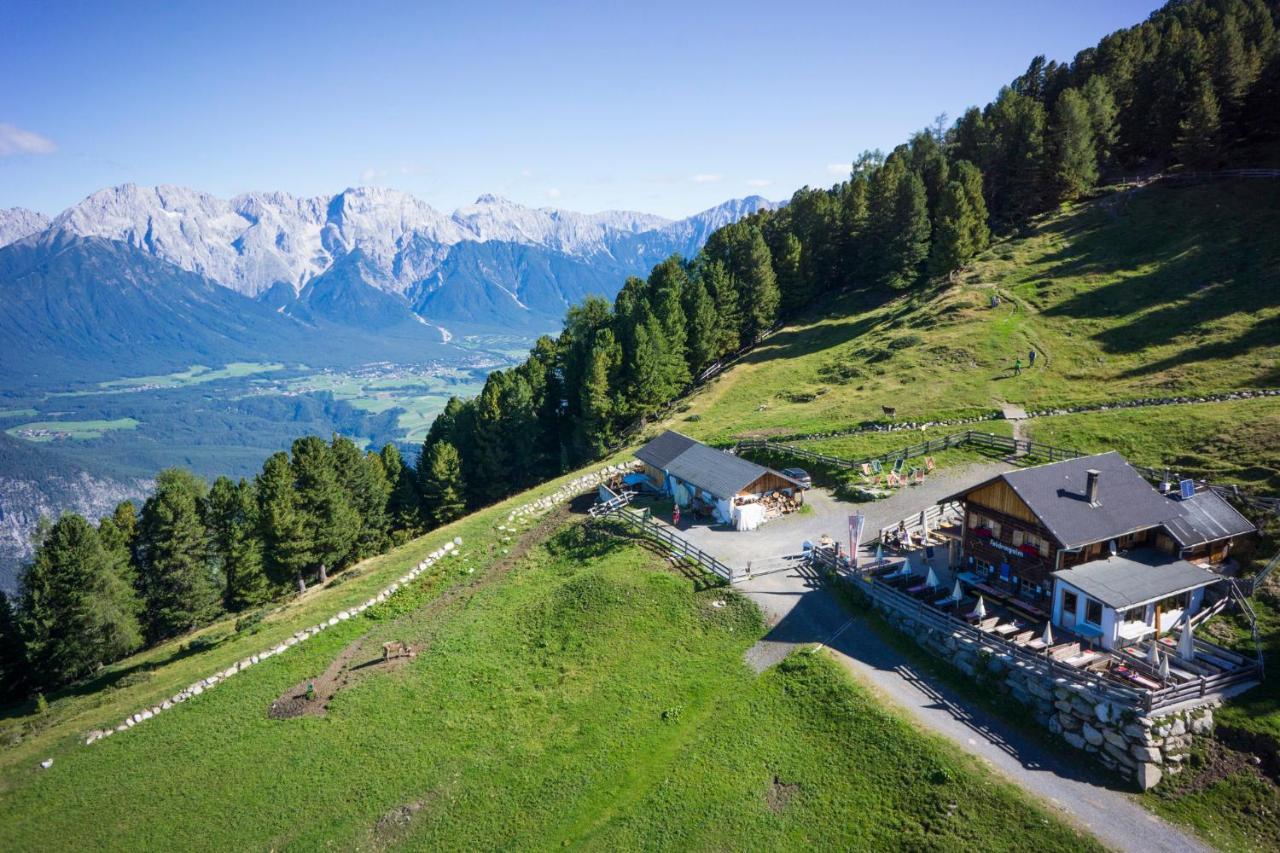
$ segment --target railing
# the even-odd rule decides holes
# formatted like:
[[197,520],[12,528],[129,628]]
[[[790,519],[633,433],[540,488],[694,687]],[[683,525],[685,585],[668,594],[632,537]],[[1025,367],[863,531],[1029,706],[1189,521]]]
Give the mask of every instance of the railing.
[[1270,574],[1280,565],[1280,552],[1277,552],[1265,566],[1251,578],[1247,582],[1249,585],[1249,594],[1251,595],[1257,592]]
[[945,504],[934,504],[919,512],[905,518],[898,524],[892,524],[879,529],[877,537],[865,544],[873,544],[878,541],[884,543],[887,537],[901,529],[910,534],[922,529],[921,516],[923,512],[925,522],[930,530],[936,530],[947,516],[957,516],[963,519],[963,505],[957,502],[949,502]]
[[619,510],[629,505],[636,492],[625,490],[620,493],[615,493],[605,485],[601,484],[599,488],[603,494],[609,496],[604,500],[599,502],[591,507],[588,511],[594,518],[599,518]]
[[646,513],[620,507],[598,517],[610,517],[619,519],[642,535],[656,541],[667,548],[675,557],[688,559],[723,579],[731,584],[742,579],[743,573],[736,571],[719,560],[673,532],[667,527],[652,520]]

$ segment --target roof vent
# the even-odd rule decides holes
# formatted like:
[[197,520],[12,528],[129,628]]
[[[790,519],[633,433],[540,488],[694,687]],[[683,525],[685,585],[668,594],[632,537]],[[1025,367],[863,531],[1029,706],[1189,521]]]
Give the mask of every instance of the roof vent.
[[1088,502],[1093,506],[1097,506],[1100,504],[1099,497],[1099,487],[1100,471],[1096,469],[1090,469],[1085,473],[1087,474],[1086,495]]

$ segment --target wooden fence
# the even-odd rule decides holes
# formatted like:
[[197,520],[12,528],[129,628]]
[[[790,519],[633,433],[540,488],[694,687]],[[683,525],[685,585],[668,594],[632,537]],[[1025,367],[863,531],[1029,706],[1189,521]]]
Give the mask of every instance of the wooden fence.
[[640,511],[628,508],[618,507],[603,516],[618,519],[641,535],[664,546],[674,557],[688,559],[731,584],[745,577],[745,573],[736,571],[675,533],[669,528],[653,520],[646,511]]

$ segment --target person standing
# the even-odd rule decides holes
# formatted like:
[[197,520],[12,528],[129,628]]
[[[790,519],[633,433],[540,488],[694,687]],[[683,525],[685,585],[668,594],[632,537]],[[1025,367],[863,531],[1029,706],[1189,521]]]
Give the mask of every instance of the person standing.
[[1033,347],[1029,352],[1029,360],[1028,367],[1034,367],[1035,362],[1037,354]]
[[673,513],[672,518],[674,527],[679,527],[681,514],[679,504],[673,504]]
[[1020,357],[1015,359],[1014,372],[1015,376],[1020,376],[1021,370],[1021,361]]

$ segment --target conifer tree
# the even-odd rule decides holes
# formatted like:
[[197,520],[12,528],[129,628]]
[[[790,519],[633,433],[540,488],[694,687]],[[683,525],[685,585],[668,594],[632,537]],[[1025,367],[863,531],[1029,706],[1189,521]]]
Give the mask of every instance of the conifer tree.
[[390,491],[386,510],[391,538],[395,544],[400,544],[417,534],[421,530],[419,493],[416,487],[414,472],[405,464],[398,448],[392,443],[387,443],[380,452],[380,460]]
[[1218,165],[1220,120],[1219,105],[1211,84],[1207,78],[1203,77],[1197,81],[1183,119],[1179,124],[1175,152],[1182,163],[1193,168],[1212,168]]
[[977,167],[968,161],[960,160],[953,165],[952,171],[955,181],[962,187],[970,215],[968,240],[975,254],[984,250],[990,245],[990,231],[988,223],[988,213],[983,192],[983,176]]
[[341,562],[352,563],[384,552],[389,542],[389,519],[387,511],[391,490],[380,456],[375,453],[363,453],[348,437],[336,435],[332,436],[330,448],[334,465],[348,502],[359,518],[358,531],[350,553]]
[[699,266],[699,277],[704,283],[716,309],[719,339],[715,348],[717,357],[735,352],[741,347],[740,329],[741,325],[741,315],[738,293],[723,261],[704,258]]
[[1096,183],[1098,176],[1098,155],[1094,140],[1093,121],[1087,101],[1078,89],[1068,88],[1060,94],[1055,105],[1049,132],[1053,155],[1053,175],[1057,198],[1061,200],[1076,200]]
[[143,506],[139,527],[139,583],[145,602],[148,638],[153,641],[169,638],[204,624],[216,615],[220,606],[222,584],[216,576],[209,549],[209,534],[199,511],[206,489],[205,484],[191,472],[181,468],[168,468],[157,475],[155,490]]
[[138,521],[136,509],[131,501],[126,500],[117,504],[112,514],[100,520],[98,529],[99,537],[103,545],[123,566],[124,576],[131,586],[136,584],[136,549],[138,530]]
[[471,469],[466,471],[469,505],[475,507],[488,504],[505,496],[510,475],[511,457],[504,428],[503,395],[508,381],[504,371],[494,371],[488,377],[481,393],[475,400],[475,413],[472,437]]
[[507,493],[527,488],[536,483],[541,469],[539,463],[541,445],[537,431],[538,425],[532,388],[518,369],[509,372],[499,399],[502,416],[501,428],[509,466],[505,489]]
[[908,171],[899,179],[896,190],[892,221],[892,233],[889,239],[885,258],[884,283],[890,287],[897,289],[909,287],[920,278],[923,263],[929,254],[930,232],[926,195],[923,183],[915,173]]
[[1088,80],[1083,88],[1083,94],[1088,106],[1095,149],[1099,170],[1111,164],[1118,136],[1119,126],[1117,121],[1118,109],[1113,91],[1106,78],[1099,74],[1093,74]]
[[279,587],[292,582],[304,587],[303,573],[313,564],[313,549],[300,508],[293,469],[287,454],[279,452],[268,458],[255,481],[259,504],[259,521],[264,549],[265,565],[270,579]]
[[98,666],[128,654],[141,644],[142,634],[138,620],[139,604],[135,591],[122,581],[112,556],[104,549],[95,529],[78,514],[66,514],[45,531],[34,557],[20,578],[21,610],[17,620],[35,682],[42,688],[56,687],[91,673]]
[[958,181],[951,181],[945,189],[939,204],[929,260],[930,272],[934,275],[944,275],[963,266],[973,255],[976,250],[972,242],[973,229],[971,223],[974,213],[970,207],[963,185]]
[[594,341],[588,352],[586,367],[581,383],[578,387],[580,416],[577,421],[577,443],[580,459],[594,458],[604,453],[614,440],[613,423],[616,408],[611,385],[611,376],[620,358],[620,353],[612,332],[606,328],[597,333]]
[[317,436],[307,436],[294,441],[291,450],[291,466],[297,491],[297,506],[312,559],[311,569],[316,570],[319,582],[325,583],[328,571],[345,565],[360,534],[360,517],[345,491],[330,446]]
[[693,377],[697,376],[713,363],[718,354],[719,335],[718,320],[714,303],[700,275],[695,275],[684,293],[684,309],[688,324],[688,331],[686,347],[686,359]]
[[272,590],[265,571],[258,513],[258,502],[253,485],[244,479],[234,482],[224,476],[215,481],[204,501],[204,519],[209,532],[213,557],[224,580],[224,606],[230,610],[239,610],[259,605],[269,600]]
[[433,527],[442,526],[462,516],[465,510],[465,487],[462,476],[461,459],[453,445],[445,441],[438,441],[425,451],[419,465],[423,473],[422,480],[424,511]]
[[743,232],[736,254],[734,268],[741,296],[742,336],[743,342],[755,342],[772,327],[777,318],[780,296],[769,250],[759,228],[749,225]]
[[13,608],[7,595],[0,589],[0,700],[11,701],[22,698],[30,684],[29,663],[20,628]]
[[648,281],[652,311],[660,330],[660,335],[664,380],[667,386],[674,388],[676,393],[688,385],[690,377],[686,354],[688,335],[688,324],[682,302],[684,292],[689,286],[688,277],[679,255],[673,255],[654,267]]

